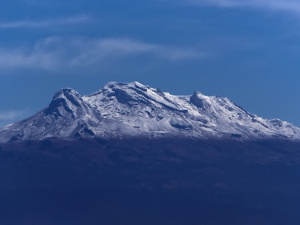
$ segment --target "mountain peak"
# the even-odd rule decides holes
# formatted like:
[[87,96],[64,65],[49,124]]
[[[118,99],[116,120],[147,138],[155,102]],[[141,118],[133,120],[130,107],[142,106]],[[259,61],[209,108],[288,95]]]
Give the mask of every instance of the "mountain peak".
[[58,98],[73,99],[81,98],[81,95],[75,90],[71,88],[63,88],[61,89],[55,93],[52,100],[54,100]]
[[108,82],[106,85],[105,84],[103,88],[122,88],[137,87],[146,88],[146,85],[144,85],[136,81],[131,82],[127,83],[123,82],[111,81],[112,82]]
[[[73,89],[69,88],[64,88],[59,90],[59,91],[55,93],[51,102],[48,107],[45,110],[46,115],[53,113],[56,113],[56,115],[60,115],[65,114],[64,112],[72,113],[73,115],[71,116],[75,117],[74,113],[76,112],[76,109],[82,107],[83,102],[81,96],[78,92]],[[65,111],[63,112],[60,111]]]

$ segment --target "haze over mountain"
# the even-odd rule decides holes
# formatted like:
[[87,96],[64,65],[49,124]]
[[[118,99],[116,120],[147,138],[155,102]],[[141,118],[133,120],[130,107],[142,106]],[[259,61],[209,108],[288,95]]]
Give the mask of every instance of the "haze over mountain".
[[54,96],[49,106],[27,119],[15,124],[7,126],[0,131],[0,142],[35,140],[43,140],[47,138],[56,138],[72,140],[78,138],[114,138],[137,137],[160,138],[165,137],[213,138],[228,138],[241,140],[277,138],[295,140],[300,140],[300,128],[279,119],[267,120],[248,112],[227,98],[215,96],[206,96],[199,92],[195,92],[191,95],[185,96],[177,96],[136,82],[124,83],[110,82],[93,94],[82,96],[75,90],[68,88],[59,90]]

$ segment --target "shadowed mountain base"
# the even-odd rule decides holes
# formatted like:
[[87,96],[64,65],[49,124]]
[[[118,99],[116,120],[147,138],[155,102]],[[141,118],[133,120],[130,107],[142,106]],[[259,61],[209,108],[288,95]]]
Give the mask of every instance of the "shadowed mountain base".
[[218,140],[168,139],[152,140],[148,139],[104,140],[99,139],[68,142],[55,139],[50,139],[40,142],[11,143],[0,146],[0,223],[8,225],[79,225],[83,224],[124,225],[154,225],[176,224],[207,225],[269,225],[296,225],[300,220],[300,174],[300,143],[274,140],[246,142]]

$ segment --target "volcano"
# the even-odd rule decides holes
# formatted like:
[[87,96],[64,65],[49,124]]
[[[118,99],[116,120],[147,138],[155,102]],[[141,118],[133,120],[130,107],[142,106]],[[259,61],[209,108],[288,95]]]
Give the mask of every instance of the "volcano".
[[300,152],[300,128],[289,123],[278,119],[268,120],[248,112],[227,98],[214,96],[206,96],[199,92],[186,96],[176,96],[137,82],[127,83],[110,82],[93,94],[82,96],[75,90],[68,88],[62,89],[55,93],[49,105],[36,114],[20,122],[7,126],[0,130],[0,224],[25,225],[43,224],[48,225],[83,224],[124,225],[163,225],[167,224],[178,225],[253,225],[277,225],[281,224],[290,225],[298,224],[300,220]]

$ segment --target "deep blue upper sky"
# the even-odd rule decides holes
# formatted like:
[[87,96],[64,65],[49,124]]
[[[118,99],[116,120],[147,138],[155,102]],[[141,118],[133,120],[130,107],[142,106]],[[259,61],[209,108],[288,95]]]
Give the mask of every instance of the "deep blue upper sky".
[[77,0],[68,1],[48,0],[19,0],[11,1],[3,0],[0,7],[0,127],[28,116],[47,106],[55,92],[62,87],[72,87],[84,95],[96,91],[109,81],[131,82],[135,80],[153,87],[158,87],[173,94],[191,94],[196,90],[208,95],[226,96],[250,112],[266,118],[280,118],[300,126],[300,106],[299,102],[300,66],[300,4],[295,0],[270,0],[266,1],[250,0],[146,0],[142,1],[132,0],[89,1]]

